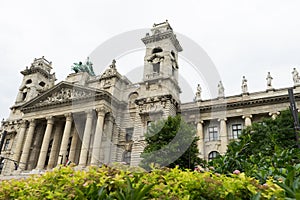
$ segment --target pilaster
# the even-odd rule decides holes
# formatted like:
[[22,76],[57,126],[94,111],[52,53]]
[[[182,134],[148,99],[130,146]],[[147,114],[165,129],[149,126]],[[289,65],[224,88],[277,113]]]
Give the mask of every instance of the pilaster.
[[226,153],[228,142],[227,130],[227,126],[226,122],[227,120],[226,118],[222,118],[218,120],[220,123],[220,139],[221,141],[220,154],[223,155]]
[[201,119],[199,122],[198,120],[197,127],[197,136],[199,139],[197,142],[197,144],[199,152],[199,157],[202,159],[204,159],[205,155],[204,140],[204,139],[203,123],[204,123]]

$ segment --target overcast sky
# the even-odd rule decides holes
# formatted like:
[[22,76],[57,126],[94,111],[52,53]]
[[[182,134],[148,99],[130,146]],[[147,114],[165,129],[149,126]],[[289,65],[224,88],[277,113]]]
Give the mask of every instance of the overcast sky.
[[[30,1],[1,1],[0,12],[0,54],[1,76],[0,83],[1,87],[0,94],[0,118],[7,118],[9,114],[9,107],[13,105],[21,82],[23,77],[19,72],[29,66],[33,59],[43,56],[53,62],[53,67],[59,81],[63,80],[71,72],[70,67],[73,63],[86,58],[98,46],[112,37],[127,31],[144,28],[151,28],[153,24],[168,20],[175,31],[188,37],[203,48],[215,65],[220,75],[224,85],[226,95],[232,95],[241,93],[241,79],[244,74],[248,80],[249,92],[266,90],[266,75],[269,70],[274,79],[272,84],[276,88],[293,86],[291,73],[294,66],[300,71],[300,1],[278,1],[274,0],[266,1],[253,0],[249,1],[213,1],[158,1],[124,0],[116,1],[112,0],[102,1]],[[118,68],[125,69],[129,64],[120,60]],[[136,56],[137,63],[143,64],[143,53]]]

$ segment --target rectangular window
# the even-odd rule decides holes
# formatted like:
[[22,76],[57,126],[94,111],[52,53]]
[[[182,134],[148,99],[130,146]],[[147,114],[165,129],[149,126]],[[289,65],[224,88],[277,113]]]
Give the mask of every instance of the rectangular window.
[[153,72],[158,73],[160,73],[160,63],[158,62],[159,63],[154,63],[153,66]]
[[125,161],[125,163],[130,165],[131,157],[131,152],[127,151],[126,150],[123,154],[123,159],[122,159],[124,163]]
[[242,129],[242,125],[240,124],[233,124],[232,127],[232,139],[236,139],[240,136],[238,135],[241,135]]
[[209,137],[209,141],[215,141],[219,139],[218,127],[216,126],[212,126],[214,127],[209,127],[208,129]]
[[5,151],[9,149],[10,139],[6,139],[3,149]]
[[132,140],[132,139],[134,128],[126,128],[126,138],[125,136],[126,142],[128,142]]

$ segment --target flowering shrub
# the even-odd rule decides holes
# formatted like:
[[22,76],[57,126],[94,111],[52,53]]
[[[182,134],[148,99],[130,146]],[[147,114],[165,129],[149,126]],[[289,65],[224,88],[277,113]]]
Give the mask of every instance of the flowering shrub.
[[154,169],[150,172],[144,172],[135,170],[131,171],[127,169],[120,169],[113,167],[100,167],[102,168],[91,167],[87,170],[83,171],[77,171],[73,168],[69,166],[55,169],[42,175],[35,175],[26,179],[18,180],[8,180],[0,182],[0,199],[126,199],[156,199],[182,199],[184,200],[193,199],[270,199],[273,197],[279,199],[283,199],[285,194],[283,189],[282,189],[270,179],[262,186],[257,179],[248,177],[243,173],[227,175],[217,174],[207,171],[203,172],[191,171],[183,171],[177,168],[171,169],[167,168],[159,169]]

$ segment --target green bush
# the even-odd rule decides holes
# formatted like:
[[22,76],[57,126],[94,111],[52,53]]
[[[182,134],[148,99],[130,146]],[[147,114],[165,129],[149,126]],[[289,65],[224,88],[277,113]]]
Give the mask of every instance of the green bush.
[[203,172],[191,171],[184,171],[177,168],[171,169],[167,168],[161,169],[154,169],[150,172],[143,172],[138,170],[130,171],[126,169],[120,169],[113,167],[100,167],[102,168],[91,167],[85,171],[77,171],[70,167],[61,167],[53,170],[42,175],[35,175],[25,179],[19,180],[8,180],[0,182],[0,199],[101,199],[168,199],[172,200],[181,199],[186,200],[193,199],[272,199],[270,198],[283,199],[285,194],[284,190],[276,184],[272,179],[268,179],[266,183],[261,185],[258,180],[247,176],[243,173],[239,173],[227,175],[222,175],[207,171]]

